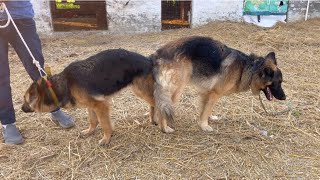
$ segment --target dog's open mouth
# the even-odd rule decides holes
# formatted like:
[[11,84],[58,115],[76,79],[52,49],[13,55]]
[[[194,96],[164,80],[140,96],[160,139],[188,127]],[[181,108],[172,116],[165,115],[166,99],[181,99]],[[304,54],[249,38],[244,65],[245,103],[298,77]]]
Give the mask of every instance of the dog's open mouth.
[[269,101],[273,100],[273,96],[269,87],[268,85],[265,89],[262,89],[262,90],[264,93],[266,97]]

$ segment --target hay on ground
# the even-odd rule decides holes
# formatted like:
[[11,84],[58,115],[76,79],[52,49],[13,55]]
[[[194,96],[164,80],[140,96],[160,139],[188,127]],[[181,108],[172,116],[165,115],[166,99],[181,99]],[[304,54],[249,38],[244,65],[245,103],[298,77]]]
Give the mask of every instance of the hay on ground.
[[107,35],[100,33],[87,33],[81,32],[64,36],[42,37],[43,49],[47,65],[51,66],[54,73],[58,73],[72,61],[85,58],[105,49],[120,47],[147,55],[151,54],[160,46],[172,40],[189,35],[200,35],[213,37],[232,47],[247,53],[256,53],[264,56],[270,51],[276,52],[279,66],[283,72],[285,82],[283,84],[287,97],[286,101],[264,102],[268,111],[281,111],[289,107],[292,109],[287,113],[274,116],[266,115],[260,105],[257,97],[253,97],[250,92],[238,94],[222,98],[213,110],[213,114],[222,116],[218,121],[209,122],[215,131],[211,133],[201,132],[196,123],[199,116],[198,95],[190,86],[186,89],[176,109],[176,132],[172,134],[161,133],[158,128],[149,124],[145,114],[148,110],[147,104],[137,98],[127,89],[113,98],[112,119],[116,122],[115,131],[110,144],[106,147],[98,147],[98,141],[101,137],[101,128],[95,134],[85,139],[79,138],[79,132],[88,127],[86,111],[81,109],[67,111],[76,119],[76,127],[65,131],[51,123],[49,114],[26,114],[21,111],[22,95],[31,81],[28,77],[16,54],[11,50],[9,54],[14,105],[16,110],[17,124],[26,140],[22,146],[8,146],[0,143],[0,178],[5,179],[97,179],[101,178],[114,179],[222,179],[226,178],[267,179],[320,179],[320,107],[319,102],[320,80],[320,19],[290,24],[279,24],[273,28],[266,29],[243,23],[223,22],[216,22],[197,28],[165,31],[158,33],[150,33],[130,35]]

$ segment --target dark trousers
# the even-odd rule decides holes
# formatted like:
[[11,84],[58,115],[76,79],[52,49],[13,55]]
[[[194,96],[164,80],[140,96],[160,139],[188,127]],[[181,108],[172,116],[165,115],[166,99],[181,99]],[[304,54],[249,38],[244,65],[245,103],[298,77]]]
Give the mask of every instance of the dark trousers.
[[[15,114],[12,101],[12,97],[10,83],[10,74],[8,56],[8,43],[12,46],[18,55],[22,63],[32,80],[35,81],[41,77],[35,65],[33,64],[32,59],[22,41],[16,31],[11,22],[8,27],[4,28],[0,28],[0,120],[2,125],[10,124],[15,122]],[[41,42],[37,33],[35,23],[33,19],[18,19],[14,20],[17,26],[36,60],[39,61],[43,68],[44,60],[42,52]],[[11,66],[12,67],[18,66],[16,64],[12,63]],[[6,22],[0,21],[0,24],[2,25]]]

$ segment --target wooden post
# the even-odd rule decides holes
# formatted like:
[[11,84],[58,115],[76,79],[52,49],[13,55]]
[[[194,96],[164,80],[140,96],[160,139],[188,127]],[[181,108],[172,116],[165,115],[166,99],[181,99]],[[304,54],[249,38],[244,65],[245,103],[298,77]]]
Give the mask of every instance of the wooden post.
[[184,1],[180,1],[180,19],[184,21],[185,19],[185,14]]

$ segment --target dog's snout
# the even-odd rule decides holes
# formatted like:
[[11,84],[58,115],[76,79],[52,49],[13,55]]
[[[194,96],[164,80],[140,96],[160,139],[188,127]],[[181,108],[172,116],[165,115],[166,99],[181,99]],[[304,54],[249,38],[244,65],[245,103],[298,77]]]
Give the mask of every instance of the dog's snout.
[[22,106],[22,108],[21,108],[23,112],[27,113],[32,112],[34,112],[28,104],[24,103]]
[[286,95],[284,95],[279,99],[282,100],[286,100]]

